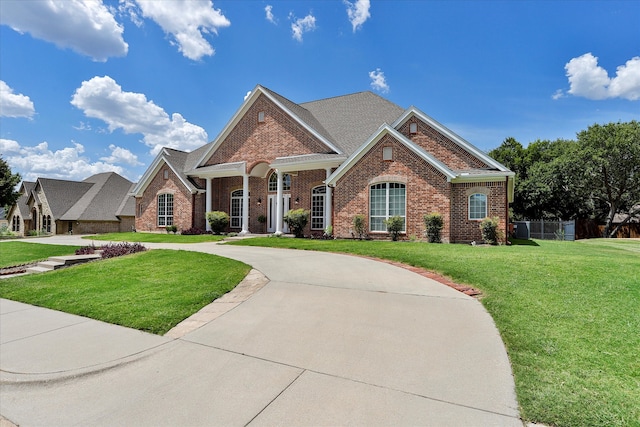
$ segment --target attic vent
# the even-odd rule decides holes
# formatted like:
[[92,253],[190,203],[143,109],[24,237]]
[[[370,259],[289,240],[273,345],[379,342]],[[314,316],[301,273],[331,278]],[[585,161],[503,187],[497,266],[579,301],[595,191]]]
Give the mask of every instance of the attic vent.
[[163,172],[163,177],[166,181],[169,177],[169,173],[168,169],[165,169]]
[[416,134],[417,132],[417,123],[413,122],[412,124],[411,122],[409,128],[410,134]]
[[259,113],[258,111],[258,122],[260,123],[264,123],[265,119],[265,113],[264,111],[260,111]]
[[392,161],[393,159],[393,147],[389,146],[385,147],[383,147],[383,160],[386,161]]

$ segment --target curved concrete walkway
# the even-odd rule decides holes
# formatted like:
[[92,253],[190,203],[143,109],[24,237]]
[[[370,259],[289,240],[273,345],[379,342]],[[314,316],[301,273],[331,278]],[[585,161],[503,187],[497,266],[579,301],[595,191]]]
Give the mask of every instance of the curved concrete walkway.
[[[478,301],[443,285],[402,268],[358,257],[315,252],[230,246],[208,243],[187,245],[145,244],[149,247],[201,251],[241,260],[268,277],[269,282],[245,301],[180,338],[161,337],[76,316],[1,299],[0,346],[0,414],[16,424],[27,425],[475,425],[521,426],[509,361],[493,321]],[[78,244],[78,236],[57,236],[29,241],[41,243]]]

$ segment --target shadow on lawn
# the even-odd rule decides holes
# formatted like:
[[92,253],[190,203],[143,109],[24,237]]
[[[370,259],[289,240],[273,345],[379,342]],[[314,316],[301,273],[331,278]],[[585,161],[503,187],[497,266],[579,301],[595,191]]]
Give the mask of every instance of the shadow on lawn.
[[510,238],[509,240],[511,243],[511,245],[530,246],[540,246],[533,240],[520,239]]

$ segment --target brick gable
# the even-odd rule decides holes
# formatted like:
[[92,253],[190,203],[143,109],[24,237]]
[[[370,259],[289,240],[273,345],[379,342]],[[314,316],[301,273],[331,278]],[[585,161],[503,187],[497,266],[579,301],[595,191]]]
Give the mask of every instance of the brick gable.
[[[206,162],[206,165],[244,161],[253,162],[257,160],[272,163],[277,157],[321,153],[332,153],[330,149],[305,129],[288,114],[278,107],[262,94],[251,106],[212,155]],[[258,123],[258,112],[264,112],[264,123]]]
[[[406,183],[406,236],[423,237],[424,232],[423,215],[438,211],[446,218],[450,218],[449,184],[445,176],[405,146],[390,135],[386,135],[376,144],[347,172],[337,181],[334,196],[334,234],[339,237],[351,237],[351,232],[353,217],[357,214],[365,215],[368,228],[369,206],[369,187],[374,182],[394,181]],[[393,161],[383,161],[383,147],[393,147]],[[449,238],[449,221],[446,220],[442,236],[444,240]],[[387,233],[369,233],[371,237],[388,238]]]
[[[462,170],[480,168],[488,168],[486,164],[451,140],[427,124],[415,117],[413,117],[403,124],[399,130],[405,136],[434,156],[452,170]],[[413,134],[410,133],[410,123],[417,123],[417,133]]]

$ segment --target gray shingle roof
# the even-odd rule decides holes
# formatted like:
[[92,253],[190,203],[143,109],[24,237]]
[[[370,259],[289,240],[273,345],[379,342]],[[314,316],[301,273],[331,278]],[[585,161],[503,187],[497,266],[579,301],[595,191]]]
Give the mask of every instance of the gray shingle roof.
[[371,92],[368,91],[303,103],[299,106],[310,112],[317,121],[321,123],[330,135],[333,141],[348,155],[352,154],[377,130],[385,123],[390,124],[400,117],[405,110],[399,106]]
[[31,213],[27,204],[29,197],[31,193],[35,187],[35,182],[23,181],[21,188],[22,193],[17,202],[18,208],[23,219],[31,219]]
[[42,178],[38,178],[37,185],[40,185],[49,205],[53,218],[60,218],[92,187],[92,183]]
[[[88,187],[80,196],[76,202],[61,216],[56,216],[62,220],[108,221],[118,221],[117,213],[123,205],[123,201],[132,197],[128,195],[132,185],[130,181],[114,172],[107,172],[94,175],[86,179],[80,183]],[[55,199],[55,194],[51,195],[47,194],[47,199]],[[131,216],[136,212],[131,212]]]

